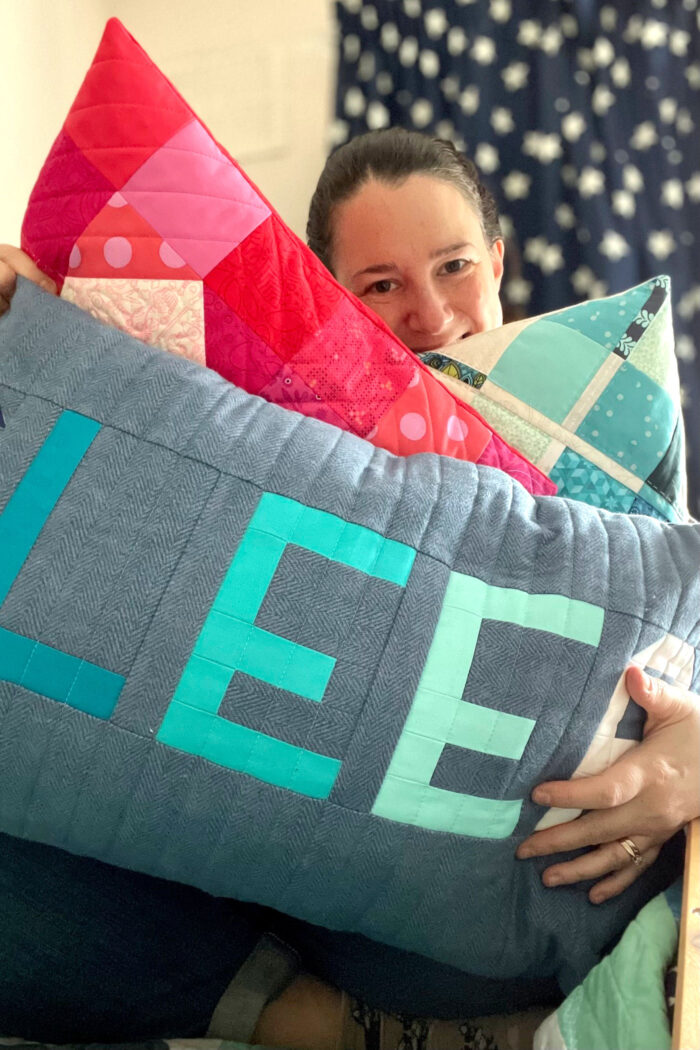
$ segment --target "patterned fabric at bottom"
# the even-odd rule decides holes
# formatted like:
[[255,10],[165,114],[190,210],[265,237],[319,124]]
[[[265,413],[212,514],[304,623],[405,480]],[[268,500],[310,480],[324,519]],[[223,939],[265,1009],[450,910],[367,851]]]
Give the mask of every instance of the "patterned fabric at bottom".
[[371,1009],[361,1002],[353,1000],[350,1004],[339,1050],[430,1050],[531,1050],[534,1033],[547,1014],[542,1008],[524,1012],[453,1021],[439,1021],[403,1016],[390,1016]]

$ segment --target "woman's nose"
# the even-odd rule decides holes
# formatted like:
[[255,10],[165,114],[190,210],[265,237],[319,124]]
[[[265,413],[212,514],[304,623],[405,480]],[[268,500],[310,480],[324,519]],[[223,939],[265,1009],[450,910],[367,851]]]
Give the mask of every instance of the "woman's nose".
[[418,290],[415,294],[410,310],[410,320],[411,326],[414,330],[430,334],[438,334],[453,320],[454,314],[446,297],[437,290],[429,287]]

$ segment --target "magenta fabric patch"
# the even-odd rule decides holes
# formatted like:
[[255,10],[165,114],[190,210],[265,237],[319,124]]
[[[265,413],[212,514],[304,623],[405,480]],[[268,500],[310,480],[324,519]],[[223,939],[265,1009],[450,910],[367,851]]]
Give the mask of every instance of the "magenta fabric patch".
[[[315,393],[321,395],[347,422],[356,433],[366,436],[405,389],[416,374],[416,362],[406,353],[394,353],[395,340],[377,325],[364,323],[352,301],[344,297],[321,331],[308,339],[293,358],[295,369]],[[376,382],[377,373],[382,375],[382,384]],[[357,337],[361,325],[362,338]],[[353,353],[347,352],[352,345]]]
[[204,277],[243,240],[267,218],[271,212],[241,174],[221,152],[199,122],[192,120],[149,158],[121,189],[123,196],[200,276]]
[[23,225],[22,236],[24,248],[41,261],[41,268],[62,287],[73,247],[76,241],[114,193],[114,186],[90,162],[63,129],[56,139],[44,165],[38,181],[30,197]]
[[205,284],[203,285],[207,364],[231,382],[254,394],[258,394],[281,369],[282,361],[264,341]]
[[260,392],[261,396],[283,406],[332,424],[344,430],[349,430],[348,425],[340,415],[304,382],[304,380],[286,363],[273,379]]
[[504,471],[524,484],[529,476],[527,472],[523,467],[523,461],[521,455],[516,452],[499,436],[494,433],[492,440],[488,443],[476,461],[481,465],[490,466]]

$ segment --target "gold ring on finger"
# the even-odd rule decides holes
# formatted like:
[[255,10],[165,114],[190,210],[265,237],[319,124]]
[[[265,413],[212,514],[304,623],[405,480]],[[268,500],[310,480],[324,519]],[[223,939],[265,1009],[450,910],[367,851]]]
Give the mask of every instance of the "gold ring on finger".
[[643,863],[643,860],[641,852],[635,843],[629,838],[624,838],[617,841],[627,853],[636,867],[641,867]]

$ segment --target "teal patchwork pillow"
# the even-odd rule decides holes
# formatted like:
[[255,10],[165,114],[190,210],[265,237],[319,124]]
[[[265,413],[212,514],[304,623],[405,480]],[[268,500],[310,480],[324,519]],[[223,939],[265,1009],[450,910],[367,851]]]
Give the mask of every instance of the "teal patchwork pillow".
[[471,404],[508,440],[557,483],[561,495],[614,511],[647,514],[671,521],[685,520],[684,444],[678,376],[674,352],[669,278],[662,275],[621,294],[518,322],[473,337],[441,352],[421,354],[425,363],[438,370],[446,384]]

